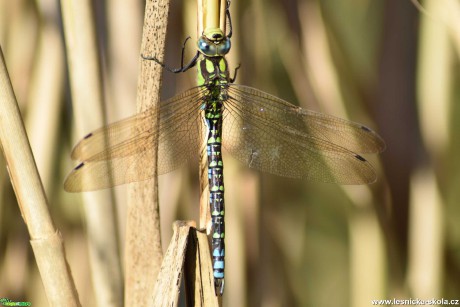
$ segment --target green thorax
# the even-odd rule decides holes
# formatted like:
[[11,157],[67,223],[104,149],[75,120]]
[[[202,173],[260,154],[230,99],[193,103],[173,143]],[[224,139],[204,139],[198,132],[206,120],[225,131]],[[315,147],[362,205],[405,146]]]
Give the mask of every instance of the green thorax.
[[225,36],[222,30],[218,28],[211,28],[205,30],[199,39],[197,45],[198,50],[201,54],[197,64],[198,64],[198,73],[197,82],[198,86],[205,86],[211,89],[214,87],[220,88],[220,85],[224,85],[230,82],[229,76],[228,65],[225,56],[230,50],[231,46],[229,37]]
[[198,62],[198,71],[197,82],[198,86],[202,86],[202,85],[210,87],[219,85],[223,85],[229,83],[229,76],[228,65],[226,60],[223,56],[219,57],[209,57],[203,56]]

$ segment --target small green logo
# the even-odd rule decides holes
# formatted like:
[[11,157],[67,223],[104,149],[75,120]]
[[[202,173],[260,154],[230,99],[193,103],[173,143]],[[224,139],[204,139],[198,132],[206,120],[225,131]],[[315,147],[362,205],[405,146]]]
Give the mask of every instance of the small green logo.
[[11,299],[5,298],[0,298],[0,304],[3,306],[29,306],[33,305],[29,302],[16,302],[9,300]]

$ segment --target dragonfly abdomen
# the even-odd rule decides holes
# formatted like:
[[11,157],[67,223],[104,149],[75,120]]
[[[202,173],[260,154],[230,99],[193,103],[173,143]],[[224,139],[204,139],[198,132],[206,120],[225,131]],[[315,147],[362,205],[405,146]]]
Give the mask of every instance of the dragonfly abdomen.
[[210,197],[209,196],[212,226],[211,232],[212,240],[212,246],[213,272],[216,290],[223,291],[224,267],[225,241],[224,240],[225,236],[224,211],[224,192],[223,169],[223,164],[221,151],[222,147],[221,139],[222,135],[222,109],[220,101],[214,101],[209,103],[205,112],[206,124],[208,128],[207,148],[208,168],[208,174]]
[[212,242],[211,246],[212,252],[213,272],[216,295],[222,295],[224,286],[225,229],[224,216],[224,188],[222,152],[222,121],[223,103],[227,96],[226,90],[226,86],[229,82],[229,76],[227,62],[223,56],[204,56],[198,63],[198,85],[204,86],[207,90],[203,100],[205,103],[205,120],[208,131],[207,144],[208,171],[209,191],[209,201],[211,216],[211,232]]

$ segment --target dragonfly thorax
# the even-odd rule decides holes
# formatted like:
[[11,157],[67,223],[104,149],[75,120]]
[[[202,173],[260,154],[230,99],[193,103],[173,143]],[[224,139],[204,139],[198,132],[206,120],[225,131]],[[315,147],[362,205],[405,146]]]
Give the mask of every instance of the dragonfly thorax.
[[229,83],[229,77],[228,64],[224,56],[210,57],[204,57],[198,61],[198,85],[204,85],[208,87],[221,86],[221,85]]

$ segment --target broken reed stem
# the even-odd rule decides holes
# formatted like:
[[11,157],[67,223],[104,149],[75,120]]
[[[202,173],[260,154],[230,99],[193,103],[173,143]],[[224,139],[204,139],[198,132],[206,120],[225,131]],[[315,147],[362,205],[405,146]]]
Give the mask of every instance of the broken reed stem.
[[188,224],[185,222],[175,222],[173,226],[174,233],[167,251],[159,273],[153,296],[152,295],[153,300],[147,306],[178,306],[179,293],[181,284],[180,280],[183,278],[183,265],[186,253],[186,250],[192,224]]
[[28,229],[31,239],[31,243],[48,300],[50,306],[80,306],[77,293],[66,261],[63,242],[59,232],[54,227],[49,211],[46,197],[36,166],[21,116],[5,64],[2,51],[0,47],[0,138],[10,177],[18,202],[20,210]]
[[[69,70],[70,82],[77,133],[81,137],[105,124],[103,91],[101,77],[96,35],[92,9],[92,0],[61,0],[61,4]],[[123,283],[119,250],[114,199],[110,190],[92,192],[85,192],[83,196],[87,229],[88,246],[95,297],[99,306],[121,306],[123,301]]]
[[215,295],[214,282],[212,277],[213,271],[211,258],[208,241],[206,233],[197,231],[195,226],[196,222],[178,221],[173,224],[174,233],[162,264],[154,294],[150,303],[146,306],[157,306],[174,307],[178,306],[178,301],[181,284],[181,279],[184,278],[186,293],[186,305],[200,307],[219,307],[219,298]]
[[[150,158],[155,164],[153,178],[142,182],[134,183],[130,185],[129,199],[127,211],[127,217],[125,255],[125,306],[145,306],[151,298],[163,256],[162,253],[158,196],[157,173],[157,165],[156,149]],[[161,62],[163,59],[169,8],[169,0],[150,0],[146,2],[141,50],[141,54],[148,56],[156,56]],[[159,104],[162,69],[156,62],[144,60],[139,55],[140,63],[140,71],[138,83],[137,102],[137,108],[139,113]],[[158,126],[158,117],[155,122]]]

